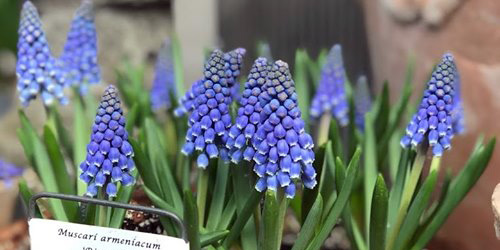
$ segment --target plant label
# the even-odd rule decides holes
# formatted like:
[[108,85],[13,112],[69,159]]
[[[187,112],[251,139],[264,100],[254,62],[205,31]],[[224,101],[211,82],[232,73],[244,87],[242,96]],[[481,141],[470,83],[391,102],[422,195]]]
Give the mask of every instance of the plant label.
[[38,219],[34,218],[29,221],[29,229],[31,240],[31,250],[45,250],[49,249],[56,250],[147,250],[151,249],[156,250],[188,250],[190,245],[182,239],[161,235],[116,229],[70,223],[52,220]]

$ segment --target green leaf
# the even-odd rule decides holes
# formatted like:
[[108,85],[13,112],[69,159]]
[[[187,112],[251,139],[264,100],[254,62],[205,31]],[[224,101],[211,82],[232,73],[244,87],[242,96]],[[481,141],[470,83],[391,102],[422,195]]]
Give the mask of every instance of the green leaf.
[[216,243],[221,240],[226,236],[229,234],[229,230],[217,230],[219,231],[214,231],[202,234],[201,233],[200,239],[201,243],[201,247],[206,247],[212,244]]
[[162,199],[159,195],[155,193],[147,187],[145,186],[143,186],[143,188],[145,192],[148,197],[152,202],[154,205],[162,209],[170,212],[175,214],[180,218],[182,219],[183,216],[180,211],[172,206]]
[[400,204],[404,186],[408,170],[408,166],[411,161],[412,156],[411,158],[410,154],[414,155],[414,152],[407,149],[401,151],[400,159],[398,166],[397,176],[393,185],[390,192],[388,214],[388,221],[389,225],[394,225],[396,219]]
[[444,198],[442,206],[438,209],[428,225],[422,230],[422,234],[418,236],[412,248],[413,250],[422,249],[440,228],[453,210],[460,202],[470,190],[484,171],[488,164],[492,156],[497,139],[493,138],[484,146],[480,146],[474,151],[464,167],[457,176],[450,184],[450,188],[451,192]]
[[[45,125],[44,128],[44,140],[45,144],[52,168],[51,171],[54,173],[55,179],[59,192],[65,194],[74,195],[76,191],[75,190],[75,184],[72,179],[68,178],[69,174],[66,167],[63,156],[61,152],[56,138],[53,132],[49,126]],[[62,201],[63,206],[70,221],[74,221],[77,217],[77,212],[78,208],[77,203],[68,201]]]
[[[29,206],[31,197],[33,196],[33,191],[29,188],[25,179],[24,178],[20,178],[18,183],[19,189],[20,194],[26,207]],[[42,218],[42,216],[39,208],[37,207],[39,206],[35,206],[35,217],[38,218]]]
[[127,122],[125,128],[129,134],[133,134],[133,129],[135,125],[138,125],[139,111],[139,105],[136,103],[134,103],[132,107],[130,109],[127,115]]
[[220,220],[222,213],[224,205],[226,188],[228,180],[229,170],[229,164],[225,164],[222,159],[218,159],[217,173],[215,182],[215,186],[211,202],[207,224],[207,230],[213,230],[217,228],[217,224]]
[[281,246],[282,234],[283,226],[284,222],[284,218],[287,206],[287,199],[278,195],[276,191],[270,190],[266,191],[263,212],[263,221],[262,226],[260,230],[259,241],[259,250],[279,250]]
[[74,109],[74,116],[73,133],[74,137],[73,146],[74,152],[73,160],[74,168],[77,173],[76,179],[77,187],[76,195],[80,196],[84,195],[86,191],[86,185],[83,181],[79,181],[79,176],[81,175],[82,171],[79,166],[86,158],[86,152],[87,154],[86,146],[90,139],[91,123],[88,118],[86,112],[85,105],[82,99],[78,93],[75,98],[73,103]]
[[[244,161],[240,164],[230,166],[232,175],[233,196],[236,202],[237,214],[241,213],[245,206],[247,199],[248,194],[251,193],[254,188],[254,182],[252,174],[253,174],[248,162]],[[244,249],[257,249],[257,241],[256,226],[254,222],[254,216],[251,216],[245,226],[242,230],[240,240],[241,238],[241,247]]]
[[[337,220],[348,201],[352,191],[357,174],[359,166],[359,161],[361,153],[361,149],[359,147],[355,152],[348,166],[345,181],[340,191],[337,199],[334,205],[323,223],[323,225],[320,230],[315,236],[310,244],[307,249],[310,250],[315,250],[320,249],[323,243],[329,236],[337,221]],[[341,166],[336,166],[337,168]]]
[[47,109],[48,115],[47,122],[49,126],[53,126],[53,131],[57,134],[55,134],[57,139],[62,146],[66,153],[72,161],[74,161],[73,156],[74,156],[73,151],[73,143],[70,136],[66,129],[63,125],[63,122],[59,113],[56,107],[52,106]]
[[332,142],[333,152],[335,157],[340,157],[341,159],[345,159],[344,156],[342,139],[340,133],[340,129],[336,120],[337,119],[331,119],[330,125],[329,136],[329,137]]
[[156,193],[161,193],[160,187],[154,171],[151,165],[149,158],[145,154],[138,142],[133,139],[134,138],[129,138],[129,141],[133,148],[134,152],[134,162],[142,179],[147,187]]
[[310,210],[305,220],[304,224],[303,224],[296,240],[293,246],[292,250],[302,250],[306,249],[307,245],[314,234],[316,229],[320,223],[322,213],[323,205],[323,201],[321,195],[322,194],[318,194],[315,201]]
[[[59,187],[58,189],[56,178],[52,169],[50,159],[46,149],[42,142],[36,133],[34,129],[26,116],[23,111],[19,111],[19,115],[21,122],[22,128],[26,133],[27,142],[31,143],[31,147],[33,148],[33,152],[36,171],[38,173],[44,187],[45,191],[50,192],[59,193]],[[50,199],[49,202],[51,211],[54,217],[58,220],[65,221],[70,221],[66,213],[62,203],[60,200]]]
[[177,208],[182,208],[182,200],[171,169],[166,158],[163,143],[159,138],[164,138],[159,130],[157,126],[151,118],[147,118],[145,122],[145,130],[146,134],[147,148],[152,165],[155,172],[155,176],[161,177],[163,181],[159,181],[159,185],[161,189],[161,193],[168,202],[172,204]]
[[240,235],[242,230],[255,209],[259,204],[263,193],[257,191],[257,190],[253,189],[244,207],[237,217],[233,225],[231,226],[229,235],[226,238],[223,243],[224,248],[228,249],[231,245]]
[[405,246],[411,238],[417,229],[419,225],[420,220],[423,214],[429,203],[431,196],[434,191],[438,176],[438,172],[437,169],[432,169],[427,178],[418,192],[412,203],[406,216],[394,245],[394,250],[401,249],[407,249],[411,247],[405,247]]
[[177,95],[177,99],[185,95],[184,80],[184,66],[182,62],[182,50],[181,45],[178,39],[177,35],[173,34],[171,39],[172,55],[174,68],[175,82]]
[[[128,186],[121,186],[117,194],[117,196],[115,200],[117,202],[128,204],[129,203],[136,185],[130,185]],[[124,218],[126,211],[125,209],[115,208],[112,209],[110,224],[109,222],[109,227],[114,228],[121,228]],[[137,179],[138,173],[137,171],[134,171],[131,173],[134,179]]]
[[188,238],[190,246],[190,250],[200,250],[201,248],[199,229],[198,214],[196,203],[193,196],[192,192],[188,190],[184,192],[184,212],[185,224],[187,228]]
[[378,106],[375,110],[377,110],[377,112],[375,118],[375,132],[377,141],[379,141],[384,134],[385,130],[387,129],[387,125],[389,120],[390,108],[389,93],[389,89],[388,82],[386,81],[383,86],[382,92],[379,98],[376,102]]
[[369,237],[370,227],[369,223],[371,216],[371,204],[373,191],[376,183],[378,166],[377,165],[377,154],[376,150],[377,146],[375,132],[373,126],[373,114],[371,111],[365,114],[365,127],[364,150],[364,167],[363,182],[364,192],[365,200],[364,198],[365,218],[365,235],[369,243]]
[[233,194],[229,200],[226,206],[223,211],[221,218],[217,227],[218,228],[228,228],[236,213],[236,206],[235,201],[235,197]]
[[373,195],[372,206],[371,208],[372,210],[370,222],[370,235],[369,239],[370,243],[370,250],[384,250],[385,248],[386,233],[387,227],[387,219],[388,197],[388,191],[384,181],[383,176],[379,173],[376,183]]

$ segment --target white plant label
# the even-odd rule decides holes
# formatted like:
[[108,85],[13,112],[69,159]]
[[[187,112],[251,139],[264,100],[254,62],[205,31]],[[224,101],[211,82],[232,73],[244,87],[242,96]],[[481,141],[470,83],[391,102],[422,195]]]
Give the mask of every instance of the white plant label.
[[156,250],[188,250],[190,245],[181,239],[162,235],[153,234],[124,230],[77,224],[52,220],[38,219],[34,218],[29,221],[29,229],[31,240],[31,250],[45,250],[49,249],[54,250],[147,250],[151,249]]

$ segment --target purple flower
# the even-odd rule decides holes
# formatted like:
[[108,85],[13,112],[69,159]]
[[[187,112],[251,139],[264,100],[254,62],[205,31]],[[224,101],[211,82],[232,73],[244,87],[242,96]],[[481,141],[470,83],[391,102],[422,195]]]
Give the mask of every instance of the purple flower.
[[[238,100],[239,90],[239,84],[237,84],[236,80],[240,73],[241,68],[243,60],[246,50],[242,48],[238,48],[229,52],[223,54],[225,71],[225,75],[227,79],[227,84],[231,91],[231,95],[233,99]],[[203,84],[204,79],[202,78],[194,83],[191,87],[179,101],[179,106],[174,110],[174,114],[176,117],[180,117],[184,115],[193,111],[195,107],[193,102],[196,97],[194,90],[199,86]]]
[[453,108],[451,118],[452,116],[452,122],[453,134],[462,134],[466,132],[465,123],[464,111],[463,107],[461,95],[461,79],[458,70],[456,70],[455,73],[455,95],[453,101]]
[[364,117],[367,112],[371,109],[372,102],[367,80],[366,76],[360,76],[357,81],[354,92],[355,115],[355,123],[359,130],[364,131]]
[[169,40],[167,38],[164,42],[158,54],[155,69],[155,74],[150,94],[151,98],[151,103],[153,110],[168,109],[171,107],[170,95],[176,94],[175,79],[174,67],[172,59],[172,48]]
[[294,198],[296,187],[296,182],[301,181],[306,188],[312,189],[316,184],[316,172],[312,164],[315,158],[313,150],[314,145],[311,136],[304,129],[304,122],[301,117],[301,113],[297,103],[297,95],[295,91],[295,85],[286,63],[282,61],[276,61],[268,74],[268,78],[264,88],[265,92],[262,92],[259,97],[262,106],[261,117],[261,124],[257,129],[253,143],[255,152],[253,159],[255,163],[254,171],[259,178],[255,187],[258,191],[272,190],[276,191],[278,187],[284,188],[287,198]]
[[264,90],[264,86],[267,80],[268,71],[271,70],[266,58],[258,58],[255,61],[251,69],[241,98],[239,102],[240,106],[238,110],[238,116],[236,120],[236,124],[232,126],[229,132],[229,138],[227,142],[227,146],[230,151],[230,157],[232,162],[237,163],[243,158],[248,161],[252,161],[255,151],[253,145],[250,143],[253,141],[255,133],[260,125],[261,121],[260,114],[262,110],[261,102],[259,102],[259,96]]
[[13,164],[0,160],[0,180],[4,182],[9,187],[12,183],[13,179],[22,175],[24,171],[24,169]]
[[215,50],[211,55],[208,61],[205,65],[204,78],[199,84],[193,85],[192,92],[195,96],[193,102],[194,109],[189,118],[188,124],[189,126],[186,137],[186,142],[182,150],[183,154],[190,155],[196,151],[200,152],[196,162],[199,168],[206,168],[209,162],[209,158],[215,158],[219,156],[225,160],[228,160],[228,151],[226,147],[231,121],[229,110],[232,100],[226,72],[227,68],[224,58],[224,53],[219,50]]
[[239,100],[239,90],[240,86],[237,79],[240,74],[241,69],[243,61],[243,57],[247,51],[242,48],[238,48],[224,54],[224,59],[226,63],[227,70],[226,71],[226,76],[227,74],[229,88],[231,89],[231,94],[234,100]]
[[342,56],[341,46],[337,44],[332,47],[327,58],[327,61],[322,70],[320,82],[315,95],[312,101],[310,110],[311,118],[316,119],[329,110],[341,126],[345,126],[349,123],[348,112],[348,105],[344,87],[346,80],[345,70],[344,68]]
[[68,84],[72,86],[78,86],[81,94],[86,94],[88,89],[87,84],[96,84],[100,82],[100,69],[98,64],[97,39],[94,17],[93,4],[91,0],[83,0],[81,6],[76,10],[67,38],[61,58],[65,65],[68,75]]
[[412,118],[406,129],[406,133],[401,140],[401,145],[405,148],[412,147],[416,147],[421,144],[426,139],[432,148],[433,156],[441,156],[443,151],[451,147],[450,141],[453,136],[453,124],[452,113],[456,95],[455,86],[456,68],[453,57],[450,53],[443,55],[441,62],[436,67],[427,85],[427,89],[424,91],[424,95],[417,112]]
[[62,63],[53,57],[49,48],[36,7],[29,1],[25,1],[22,8],[19,28],[18,32],[19,36],[18,43],[18,57],[16,71],[18,81],[17,88],[19,92],[19,99],[24,106],[28,106],[30,101],[34,99],[40,94],[44,105],[52,105],[57,100],[62,104],[67,104],[68,100],[64,95],[63,91],[65,80],[64,70],[62,68]]
[[79,178],[88,184],[87,195],[93,197],[97,195],[99,186],[105,189],[108,196],[112,197],[116,196],[118,182],[125,186],[134,184],[136,182],[130,172],[134,169],[134,163],[133,159],[134,153],[132,147],[128,141],[128,134],[125,128],[125,120],[116,88],[110,84],[105,91],[100,103],[92,130],[91,140],[87,147],[87,156],[85,161],[80,164],[80,167],[83,172]]

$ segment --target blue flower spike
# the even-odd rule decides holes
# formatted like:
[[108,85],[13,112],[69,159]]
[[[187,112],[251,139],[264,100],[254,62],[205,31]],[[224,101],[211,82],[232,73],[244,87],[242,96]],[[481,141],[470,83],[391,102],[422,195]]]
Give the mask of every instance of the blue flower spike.
[[169,39],[166,39],[163,44],[159,51],[155,67],[155,73],[152,85],[152,88],[150,92],[152,109],[158,111],[156,110],[169,109],[171,106],[171,102],[170,97],[176,94],[175,79],[174,66],[172,58],[172,49],[171,44]]
[[100,70],[98,63],[97,38],[95,24],[94,20],[95,16],[93,8],[93,4],[91,0],[83,0],[80,7],[76,10],[67,38],[61,58],[65,65],[68,75],[68,84],[71,86],[78,86],[81,95],[88,93],[88,84],[97,84],[101,81]]
[[453,133],[456,134],[463,134],[466,132],[464,111],[462,102],[461,91],[461,80],[460,75],[457,68],[455,75],[455,96],[453,100],[452,122]]
[[237,80],[240,74],[243,61],[243,57],[246,53],[246,50],[243,48],[238,48],[224,54],[224,59],[226,63],[227,70],[226,73],[228,80],[228,84],[231,90],[233,100],[239,100],[239,88],[240,86]]
[[135,168],[133,159],[134,153],[132,147],[128,141],[128,134],[125,128],[125,120],[116,88],[111,85],[106,88],[101,100],[92,129],[91,141],[87,146],[87,156],[85,161],[80,164],[82,172],[79,178],[88,184],[87,195],[92,197],[96,196],[98,192],[98,188],[103,188],[109,197],[115,197],[117,194],[117,183],[120,182],[123,186],[133,185],[136,181],[130,172]]
[[356,84],[354,92],[355,116],[355,124],[359,130],[364,131],[364,116],[371,108],[372,103],[371,96],[366,76],[363,75],[358,78]]
[[456,68],[453,56],[449,52],[443,55],[441,62],[436,67],[428,83],[417,112],[412,118],[406,129],[406,133],[401,140],[401,145],[405,148],[415,148],[420,145],[426,140],[431,147],[434,156],[438,157],[442,156],[443,152],[451,147],[450,143],[454,133],[453,124],[453,106],[456,96]]
[[194,104],[194,109],[189,118],[188,123],[189,127],[186,137],[186,142],[182,150],[183,154],[190,155],[198,151],[197,166],[204,169],[209,165],[209,159],[220,157],[224,160],[229,160],[226,144],[231,126],[231,118],[229,112],[229,108],[232,101],[231,94],[226,73],[227,69],[224,59],[224,53],[219,50],[215,50],[205,65],[204,76],[203,80],[198,84],[194,86],[193,93],[195,95]]
[[[223,58],[225,70],[225,77],[227,78],[227,82],[228,86],[231,91],[231,95],[232,99],[237,100],[239,99],[239,84],[237,84],[237,79],[240,74],[243,61],[243,57],[247,51],[242,48],[238,48],[231,51],[223,54]],[[179,106],[174,110],[174,114],[176,117],[180,117],[192,112],[195,108],[194,100],[196,97],[195,91],[199,86],[203,84],[204,78],[203,78],[193,83],[191,87],[179,101]]]
[[327,57],[327,61],[322,69],[320,82],[315,95],[311,103],[310,114],[313,119],[319,119],[325,112],[329,111],[338,122],[340,126],[346,126],[349,122],[348,112],[349,108],[345,92],[346,76],[343,61],[341,45],[336,44],[331,49]]
[[17,46],[18,50],[18,58],[16,68],[16,72],[18,80],[17,87],[19,94],[19,98],[23,106],[28,106],[31,101],[35,99],[40,95],[45,106],[53,105],[57,101],[63,105],[68,103],[68,99],[64,96],[63,89],[65,85],[65,74],[62,63],[54,58],[51,53],[50,49],[43,30],[41,21],[37,10],[31,1],[25,1],[22,8],[18,33],[19,37]]
[[230,151],[230,157],[232,162],[237,164],[242,158],[250,162],[253,159],[255,151],[252,143],[255,133],[260,125],[261,120],[260,115],[262,108],[259,98],[260,94],[264,91],[264,85],[266,84],[268,72],[270,68],[266,58],[258,58],[255,61],[249,73],[247,82],[245,84],[245,88],[239,101],[240,106],[238,110],[238,115],[236,120],[236,124],[232,126],[229,132],[229,138],[227,142],[227,146]]
[[301,117],[301,113],[298,107],[295,85],[286,62],[278,61],[273,64],[272,68],[268,73],[268,80],[265,85],[264,91],[259,97],[262,106],[261,117],[261,123],[255,134],[254,148],[255,152],[254,157],[255,164],[254,171],[259,178],[255,187],[260,192],[267,190],[276,191],[278,187],[283,188],[287,197],[292,199],[295,195],[296,185],[301,181],[305,187],[312,189],[316,184],[316,172],[312,164],[315,158],[313,150],[314,145],[312,138],[304,129],[304,122]]

